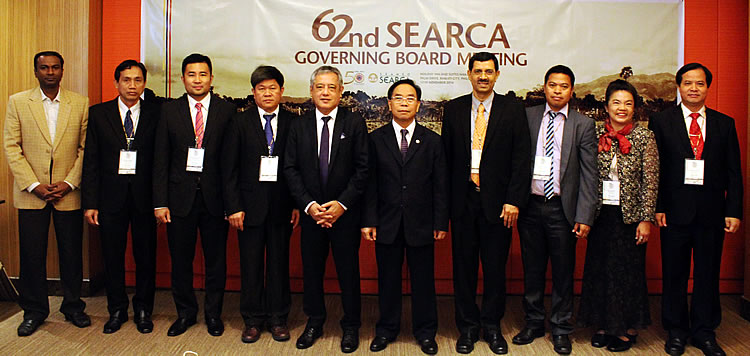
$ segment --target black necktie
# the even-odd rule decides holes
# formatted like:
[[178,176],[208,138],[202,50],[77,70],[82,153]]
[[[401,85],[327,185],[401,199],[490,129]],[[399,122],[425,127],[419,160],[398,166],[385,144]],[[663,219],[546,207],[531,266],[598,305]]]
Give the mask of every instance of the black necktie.
[[408,143],[407,138],[408,130],[406,129],[401,129],[401,133],[400,152],[401,150],[402,159],[405,159],[407,153],[408,147]]
[[331,117],[329,116],[322,117],[323,122],[323,126],[320,137],[319,167],[320,173],[320,177],[321,181],[324,186],[327,184],[328,175],[329,155],[329,130],[327,124]]

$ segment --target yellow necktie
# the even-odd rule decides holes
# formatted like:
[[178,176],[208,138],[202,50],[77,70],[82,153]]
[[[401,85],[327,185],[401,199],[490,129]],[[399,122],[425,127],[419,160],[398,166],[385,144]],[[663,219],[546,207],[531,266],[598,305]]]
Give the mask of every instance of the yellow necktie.
[[[477,114],[475,122],[475,128],[473,133],[472,144],[472,150],[482,150],[487,128],[487,122],[484,115],[485,109],[481,102],[477,110]],[[471,181],[477,186],[479,186],[479,173],[471,173]]]

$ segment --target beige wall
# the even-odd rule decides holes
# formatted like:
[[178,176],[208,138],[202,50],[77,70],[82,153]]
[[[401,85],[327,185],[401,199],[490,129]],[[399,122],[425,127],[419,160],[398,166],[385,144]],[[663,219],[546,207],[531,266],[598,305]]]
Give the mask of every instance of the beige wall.
[[[89,47],[89,0],[0,0],[0,121],[4,124],[7,102],[11,94],[39,85],[33,74],[33,57],[35,53],[45,50],[54,50],[61,53],[65,61],[62,87],[86,95],[88,91]],[[12,201],[13,180],[4,153],[0,159],[0,199],[6,200],[5,204],[0,205],[0,259],[11,276],[18,276],[18,243],[17,214]],[[56,245],[52,238],[49,245],[48,272],[50,279],[58,276]],[[84,278],[88,277],[88,259],[84,259]],[[88,238],[84,237],[84,256],[88,255]]]

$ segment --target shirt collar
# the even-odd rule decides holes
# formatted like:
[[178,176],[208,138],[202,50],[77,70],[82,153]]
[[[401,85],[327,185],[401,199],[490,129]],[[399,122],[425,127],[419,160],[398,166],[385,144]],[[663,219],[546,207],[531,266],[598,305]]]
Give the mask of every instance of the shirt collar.
[[315,111],[317,120],[321,120],[324,116],[329,116],[331,117],[331,121],[335,121],[336,117],[337,117],[338,107],[337,105],[328,115],[326,115],[322,114],[317,107],[316,107]]
[[202,100],[198,101],[193,98],[192,96],[188,95],[187,96],[189,104],[190,109],[194,108],[196,103],[199,102],[201,103],[204,109],[208,110],[210,103],[211,95],[209,92],[209,94],[205,96]]
[[[563,119],[566,119],[568,116],[569,107],[569,103],[568,103],[559,111],[558,112],[559,114],[563,114]],[[545,115],[546,117],[551,110],[552,112],[552,110],[547,102],[545,105],[544,117]]]
[[[688,118],[691,113],[694,113],[689,109],[681,102],[680,105],[683,114],[683,118]],[[706,113],[705,115],[706,110],[706,106],[704,104],[697,112],[700,114],[701,118],[706,118]]]
[[483,101],[480,102],[478,98],[472,93],[471,97],[472,99],[472,111],[476,111],[480,104],[480,103],[484,105],[486,113],[491,106],[495,95],[494,90],[489,97]]
[[257,108],[260,118],[264,120],[264,119],[263,115],[268,114],[273,114],[275,115],[274,118],[278,118],[279,111],[280,107],[280,105],[278,105],[275,110],[271,112],[267,112],[263,109],[261,107],[257,106]]
[[118,106],[119,110],[123,115],[129,110],[131,111],[131,115],[134,115],[135,113],[140,111],[140,100],[130,108],[122,101],[121,97],[118,96]]
[[[413,135],[416,125],[416,117],[406,128],[408,131],[408,135]],[[394,121],[393,119],[392,121],[392,125],[396,134],[397,134],[399,138],[401,135],[401,130],[404,128]]]
[[49,99],[49,98],[40,87],[40,91],[42,98],[43,101],[48,100],[46,101],[56,102],[60,102],[60,94],[62,90],[60,89],[59,88],[56,97],[53,99]]

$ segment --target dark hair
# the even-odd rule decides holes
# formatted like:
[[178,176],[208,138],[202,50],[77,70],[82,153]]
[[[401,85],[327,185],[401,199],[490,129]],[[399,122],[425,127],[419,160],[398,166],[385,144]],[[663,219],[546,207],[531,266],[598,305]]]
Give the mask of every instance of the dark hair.
[[115,69],[114,74],[115,81],[119,81],[120,77],[122,71],[129,69],[133,67],[137,67],[141,70],[144,80],[146,79],[147,75],[147,70],[145,66],[141,63],[137,61],[132,59],[128,59],[120,63]]
[[63,67],[64,61],[63,57],[57,52],[53,51],[44,51],[37,53],[34,57],[34,63],[33,61],[34,67],[35,72],[37,68],[37,61],[39,57],[44,56],[54,56],[58,58],[59,58],[60,62],[61,68]]
[[695,63],[690,63],[686,64],[679,69],[676,74],[676,82],[678,86],[681,84],[683,75],[687,72],[693,70],[697,69],[701,69],[705,72],[707,88],[711,86],[712,80],[712,74],[708,68],[700,63],[693,62]]
[[197,53],[193,53],[184,58],[182,65],[182,75],[184,75],[187,64],[198,63],[205,63],[208,65],[210,75],[212,72],[212,66],[210,58],[204,55]]
[[545,75],[544,82],[546,84],[550,75],[554,73],[564,74],[568,76],[571,82],[571,86],[574,86],[575,82],[575,77],[572,70],[568,67],[564,65],[555,65],[548,70]]
[[473,65],[475,61],[483,62],[485,61],[492,60],[494,64],[496,72],[499,68],[499,63],[497,58],[494,54],[487,52],[480,52],[473,54],[469,60],[468,65],[469,70],[473,70]]
[[607,104],[612,94],[618,91],[625,91],[629,92],[632,96],[634,101],[634,107],[638,107],[639,103],[637,90],[632,84],[622,79],[617,79],[609,83],[605,93],[605,107]]
[[258,84],[265,80],[275,80],[281,88],[284,84],[284,79],[283,75],[276,67],[264,65],[260,65],[254,70],[251,75],[251,84],[253,88]]
[[418,102],[420,99],[421,101],[421,94],[422,92],[420,87],[411,79],[402,79],[392,84],[388,90],[388,99],[390,100],[392,94],[396,87],[402,84],[406,84],[411,86],[415,89]]

